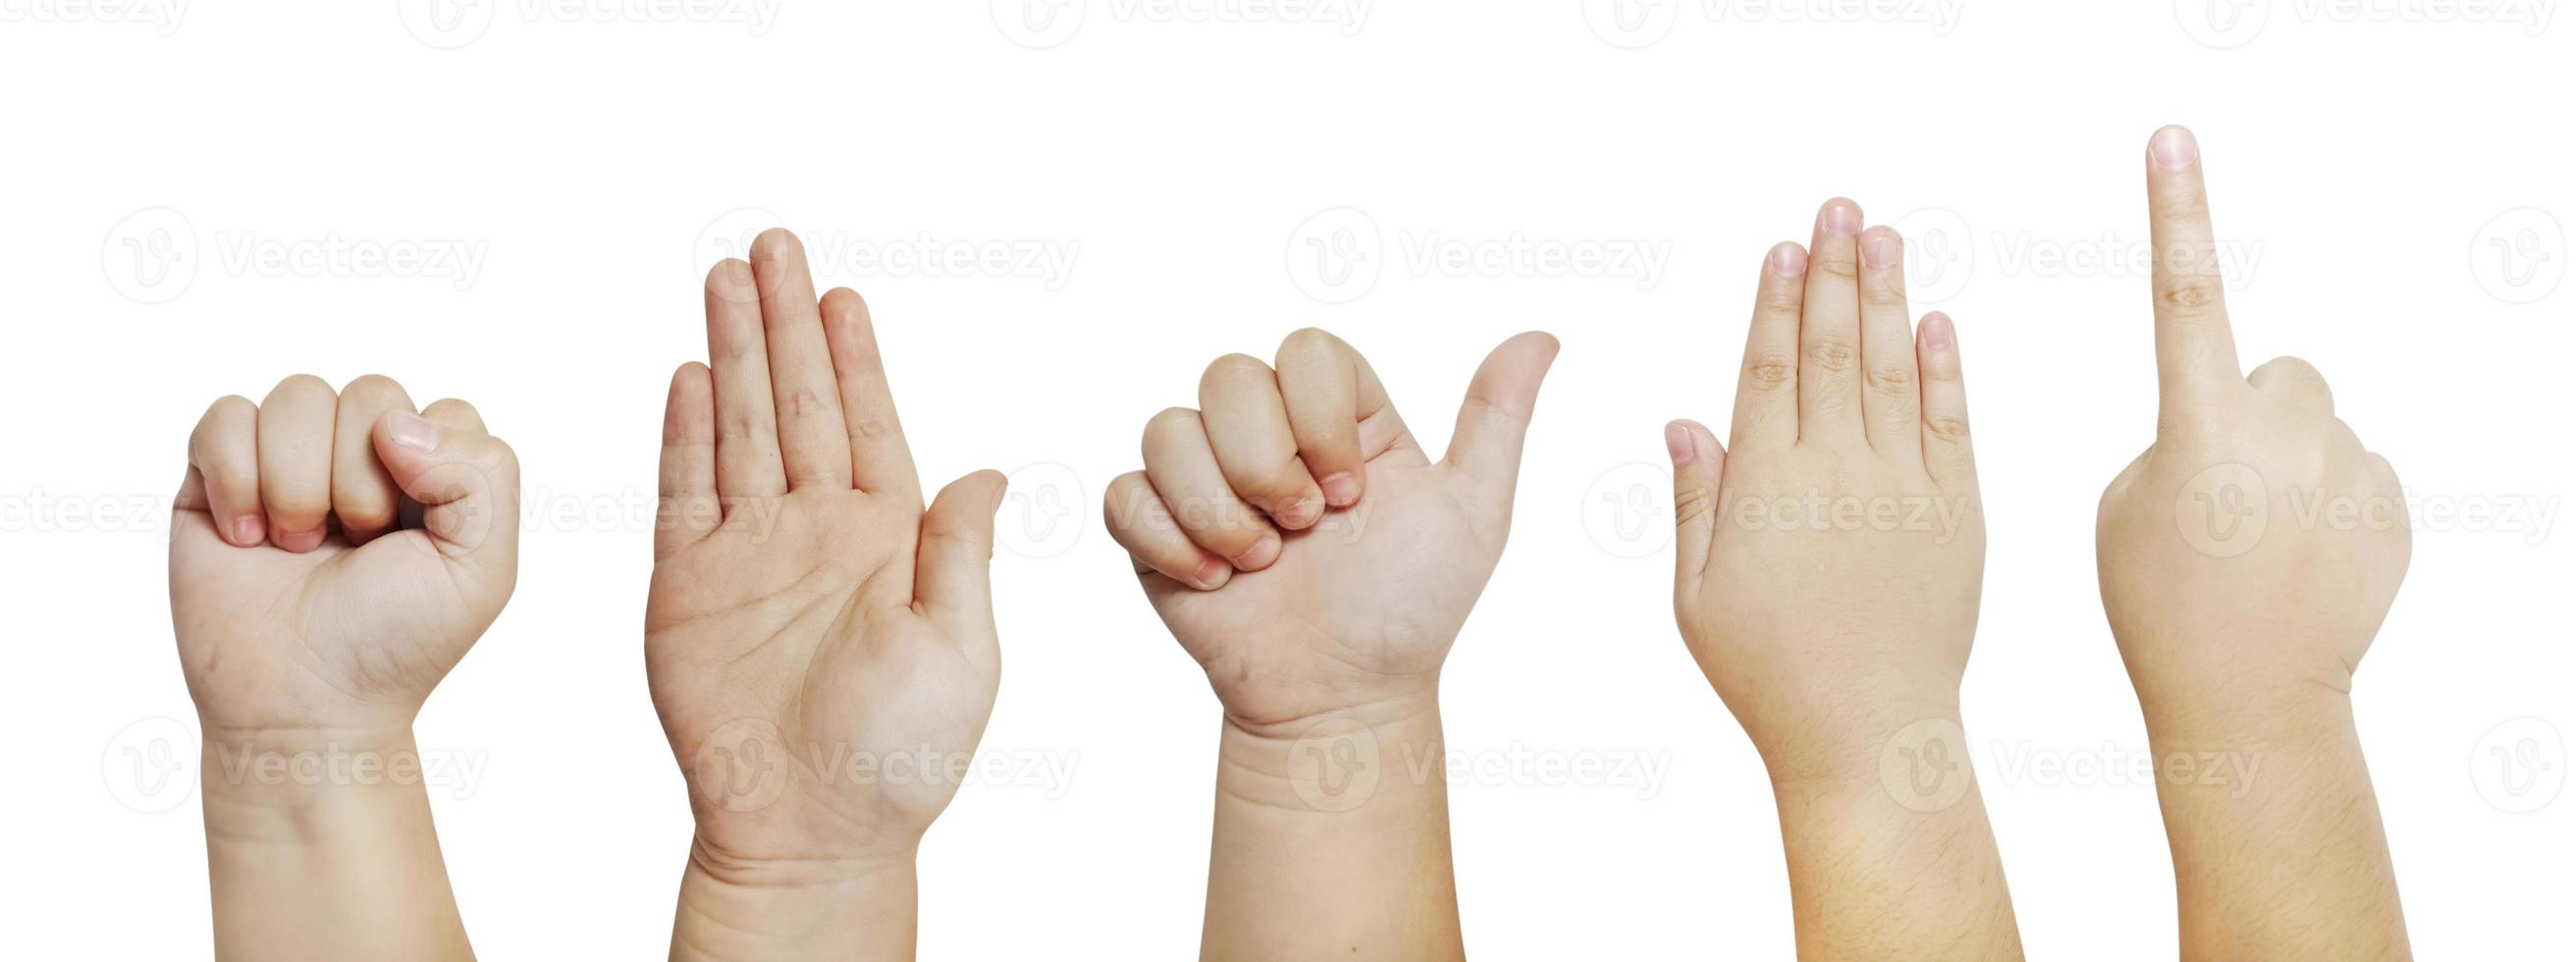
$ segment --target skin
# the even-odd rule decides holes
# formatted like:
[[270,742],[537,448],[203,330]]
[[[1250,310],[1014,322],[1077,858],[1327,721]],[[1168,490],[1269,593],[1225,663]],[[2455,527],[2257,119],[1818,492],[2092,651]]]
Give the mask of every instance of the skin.
[[170,550],[171,602],[179,653],[204,735],[204,799],[217,957],[225,959],[471,958],[432,824],[411,724],[431,691],[497,616],[515,587],[518,466],[510,447],[489,435],[473,406],[451,398],[417,411],[398,383],[364,376],[336,392],[319,378],[301,375],[284,380],[258,405],[235,395],[213,403],[190,438],[188,471],[176,501]]
[[1885,226],[1865,229],[1858,205],[1836,198],[1820,210],[1810,248],[1781,243],[1765,258],[1727,445],[1693,420],[1666,426],[1677,500],[1676,610],[1682,633],[1700,667],[1765,758],[1780,812],[1801,959],[2017,959],[2022,953],[1999,857],[1968,762],[1958,698],[1978,612],[1984,540],[1955,329],[1943,314],[1909,322],[1901,238]]
[[2159,799],[2175,863],[2183,956],[2188,959],[2277,958],[2389,959],[2410,957],[2394,874],[2350,707],[2353,674],[2384,619],[2407,568],[2411,539],[2398,478],[2334,413],[2331,391],[2312,365],[2284,356],[2240,376],[2196,143],[2187,130],[2172,126],[2156,133],[2147,151],[2148,200],[2155,251],[2155,339],[2161,401],[2155,440],[2104,492],[2097,523],[2099,571],[2106,613],[2139,697],[2157,758],[2183,761],[2160,768]]
[[686,364],[673,376],[666,413],[654,568],[646,621],[646,664],[654,701],[689,785],[696,830],[681,888],[671,955],[676,959],[911,958],[915,940],[915,857],[922,834],[953,797],[993,707],[1000,662],[988,587],[993,515],[1005,487],[1001,474],[980,470],[951,484],[926,508],[880,361],[866,304],[846,288],[815,297],[803,247],[791,233],[773,229],[754,240],[750,262],[726,260],[708,274],[705,300],[711,365]]
[[1521,447],[1540,384],[1558,348],[1551,336],[1525,332],[1494,350],[1472,380],[1446,457],[1435,464],[1406,428],[1368,362],[1339,338],[1311,328],[1289,335],[1271,365],[1241,354],[1218,359],[1201,378],[1199,409],[1172,408],[1148,421],[1143,443],[1144,470],[1117,477],[1107,492],[1108,529],[1131,556],[1147,596],[1185,650],[1203,666],[1223,708],[1214,833],[1202,955],[1210,959],[1437,959],[1463,956],[1449,846],[1437,691],[1440,666],[1498,560],[1508,532]]

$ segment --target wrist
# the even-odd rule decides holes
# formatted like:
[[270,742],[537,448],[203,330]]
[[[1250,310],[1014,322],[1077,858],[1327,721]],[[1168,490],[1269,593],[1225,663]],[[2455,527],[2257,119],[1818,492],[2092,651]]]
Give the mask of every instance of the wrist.
[[694,839],[681,888],[672,952],[673,959],[909,958],[913,942],[917,894],[916,862],[912,851],[857,858],[776,859],[739,857]]
[[426,770],[409,727],[222,727],[206,723],[201,747],[200,780],[210,835],[215,839],[249,838],[272,844],[311,842],[376,809],[423,804]]
[[1969,756],[1956,689],[1899,695],[1872,695],[1849,712],[1819,712],[1801,705],[1797,716],[1761,726],[1746,725],[1775,789],[1830,790],[1849,785],[1876,791],[1886,767],[1918,761],[1928,765],[1956,762],[1964,769]]
[[1295,718],[1250,723],[1229,714],[1222,729],[1219,753],[1219,797],[1284,811],[1339,814],[1389,806],[1431,790],[1445,794],[1447,765],[1436,693],[1427,692],[1351,705],[1347,708]]

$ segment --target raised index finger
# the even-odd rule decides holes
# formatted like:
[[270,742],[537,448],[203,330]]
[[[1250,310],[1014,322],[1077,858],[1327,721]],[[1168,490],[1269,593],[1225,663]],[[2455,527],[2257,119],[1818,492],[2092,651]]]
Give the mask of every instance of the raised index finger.
[[2243,386],[2224,300],[2224,280],[2212,230],[2199,151],[2193,134],[2180,126],[2168,126],[2156,132],[2148,147],[2148,192],[2154,260],[2155,338],[2162,398],[2170,411],[2227,385]]

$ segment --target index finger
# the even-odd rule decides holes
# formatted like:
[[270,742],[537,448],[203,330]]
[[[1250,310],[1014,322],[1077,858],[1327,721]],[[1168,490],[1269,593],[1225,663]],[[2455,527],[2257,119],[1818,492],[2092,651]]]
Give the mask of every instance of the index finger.
[[2199,149],[2189,130],[2170,125],[2156,132],[2148,147],[2148,193],[2154,261],[2155,338],[2162,397],[2169,408],[2224,385],[2243,383],[2224,300],[2224,282],[2211,225]]

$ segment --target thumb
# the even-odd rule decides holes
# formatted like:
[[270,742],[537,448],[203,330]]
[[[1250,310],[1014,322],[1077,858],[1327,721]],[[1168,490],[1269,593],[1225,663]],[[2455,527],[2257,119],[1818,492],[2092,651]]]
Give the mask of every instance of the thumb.
[[1490,502],[1509,510],[1526,433],[1540,386],[1560,347],[1555,337],[1535,330],[1514,336],[1491,352],[1471,380],[1444,463],[1457,474],[1484,491]]
[[1008,481],[999,471],[981,470],[960,478],[940,491],[922,518],[916,566],[915,605],[941,630],[957,641],[994,636],[989,571],[994,541],[994,518]]
[[403,495],[423,506],[421,527],[443,557],[480,575],[506,594],[515,582],[520,466],[510,446],[482,431],[470,412],[434,419],[395,409],[378,418],[371,435],[373,450]]
[[1719,496],[1726,452],[1710,430],[1693,420],[1675,420],[1665,427],[1665,440],[1673,463],[1676,535],[1676,590],[1686,592],[1695,588],[1704,572],[1713,543],[1718,520]]

